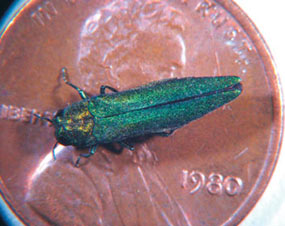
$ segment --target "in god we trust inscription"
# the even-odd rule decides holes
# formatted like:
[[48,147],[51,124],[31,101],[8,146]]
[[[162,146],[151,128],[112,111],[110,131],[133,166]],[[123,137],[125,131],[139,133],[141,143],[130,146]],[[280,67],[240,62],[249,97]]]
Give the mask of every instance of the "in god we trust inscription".
[[[0,94],[0,124],[1,128],[0,157],[1,194],[8,205],[23,224],[34,225],[217,225],[225,224],[234,225],[241,221],[254,205],[264,190],[271,174],[278,154],[281,131],[281,117],[280,90],[270,56],[264,43],[252,24],[236,5],[229,1],[192,0],[170,1],[145,0],[141,1],[86,1],[67,0],[63,1],[41,0],[28,2],[15,14],[11,21],[3,30],[0,43]],[[125,149],[119,156],[110,152],[108,147],[100,147],[95,156],[84,162],[78,170],[73,164],[78,154],[73,147],[57,146],[57,161],[53,160],[51,153],[54,142],[53,129],[35,118],[33,114],[37,113],[50,118],[55,111],[79,99],[74,92],[63,85],[58,76],[61,66],[69,67],[73,82],[91,94],[98,94],[99,87],[106,84],[121,90],[165,78],[192,76],[206,76],[239,75],[243,80],[243,94],[235,101],[184,127],[168,138],[155,137],[136,143],[134,154]]]

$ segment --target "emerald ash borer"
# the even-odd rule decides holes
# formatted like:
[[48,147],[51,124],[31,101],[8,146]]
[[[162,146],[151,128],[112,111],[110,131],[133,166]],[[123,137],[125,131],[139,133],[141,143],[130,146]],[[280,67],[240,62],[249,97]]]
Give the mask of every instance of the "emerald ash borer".
[[[79,148],[89,148],[89,153],[85,154],[81,153],[74,165],[78,166],[81,157],[87,158],[94,154],[98,145],[117,142],[123,147],[134,150],[132,146],[126,142],[126,139],[142,136],[149,134],[164,136],[169,136],[173,131],[237,98],[242,92],[241,78],[234,76],[172,78],[153,82],[148,84],[120,92],[109,86],[101,86],[99,96],[88,97],[84,91],[68,81],[68,77],[66,68],[62,68],[61,74],[65,83],[77,90],[82,99],[81,101],[74,103],[58,111],[52,119],[41,117],[37,115],[37,117],[50,121],[53,125],[55,129],[55,135],[57,142],[54,147],[53,152],[55,158],[54,150],[58,142],[63,145],[72,145]],[[105,93],[108,88],[111,92]]]

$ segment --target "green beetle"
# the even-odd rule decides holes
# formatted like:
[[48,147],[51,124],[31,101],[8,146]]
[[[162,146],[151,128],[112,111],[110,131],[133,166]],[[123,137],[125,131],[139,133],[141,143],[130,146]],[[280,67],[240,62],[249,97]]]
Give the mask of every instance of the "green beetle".
[[[168,79],[157,81],[135,88],[120,92],[109,86],[101,86],[100,95],[92,97],[88,97],[82,90],[68,81],[66,68],[62,68],[61,73],[65,83],[77,90],[82,99],[81,101],[74,103],[57,112],[53,119],[50,119],[38,116],[37,117],[50,121],[55,128],[55,135],[57,142],[53,150],[53,154],[57,143],[65,145],[72,145],[79,148],[89,148],[89,153],[85,154],[81,153],[74,165],[78,166],[81,157],[87,158],[94,154],[98,145],[116,142],[132,151],[135,148],[125,142],[126,139],[151,134],[165,136],[169,136],[173,131],[194,120],[199,118],[233,100],[241,94],[242,90],[241,79],[236,76],[202,77],[196,78],[192,77]],[[112,93],[105,93],[106,89],[112,90]]]

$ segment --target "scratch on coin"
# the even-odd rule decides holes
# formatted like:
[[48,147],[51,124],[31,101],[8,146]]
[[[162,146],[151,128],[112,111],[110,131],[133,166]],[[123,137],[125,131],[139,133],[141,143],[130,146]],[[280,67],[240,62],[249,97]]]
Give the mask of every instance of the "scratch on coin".
[[250,162],[247,166],[248,182],[249,181],[251,180],[251,164]]
[[[86,171],[84,172],[87,177],[92,185],[92,194],[94,194],[91,198],[94,204],[96,205],[98,211],[99,209],[100,211],[101,212],[97,214],[100,215],[99,219],[99,223],[100,221],[102,222],[103,216],[103,208],[102,197],[101,199],[99,192],[98,194],[99,189],[92,177],[89,173],[89,172]],[[101,222],[101,224],[102,226],[103,224]]]
[[170,220],[162,209],[160,209],[160,211],[162,216],[165,220],[168,226],[169,225],[170,226],[174,226]]
[[[149,197],[152,204],[156,213],[160,213],[160,214],[164,220],[167,225],[175,225],[171,220],[167,213],[163,210],[163,206],[162,206],[152,197],[156,197],[150,189],[146,179],[143,173],[142,167],[138,167],[138,171],[142,179],[148,193],[149,193]],[[169,203],[168,208],[170,207],[172,209],[171,212],[174,212],[175,210],[173,207],[173,200],[169,194],[168,193],[166,187],[167,187],[163,182],[163,181],[159,175],[156,170],[147,174],[151,177],[151,180],[155,182],[159,189],[162,194],[164,194],[167,199],[167,203]],[[143,148],[146,154],[152,153],[147,146],[148,145],[144,145]],[[150,155],[152,156],[147,156],[147,159],[153,158],[154,161],[158,161],[157,157],[154,155]],[[156,222],[159,223],[159,221]]]
[[[134,205],[136,216],[137,221],[136,225],[139,225],[140,219],[139,208],[137,204],[138,202],[138,198],[137,194],[134,193],[133,196],[134,194],[134,198],[135,200]],[[133,191],[138,191],[135,186],[133,182],[131,185],[132,185]]]
[[182,206],[178,203],[177,204],[187,224],[187,226],[192,226],[192,225],[189,219]]
[[120,209],[116,202],[115,201],[113,193],[113,190],[111,186],[111,180],[109,176],[107,177],[108,179],[109,188],[108,186],[109,189],[108,189],[110,196],[110,198],[116,209],[120,220],[122,224],[122,225],[126,225],[124,221],[122,215],[121,217]]
[[184,188],[186,188],[188,185],[188,179],[189,171],[184,169],[182,171],[182,183],[181,187]]
[[[137,167],[137,168],[140,175],[143,181],[145,187],[148,193],[150,193],[150,191],[149,186],[147,182],[140,166]],[[152,197],[150,195],[151,202],[153,203]]]
[[167,187],[163,182],[161,178],[161,177],[157,171],[156,174],[159,180],[158,179],[158,184],[161,190],[166,196],[170,204],[172,201],[173,199],[175,204],[176,203],[175,199],[172,198],[167,189]]
[[245,149],[240,152],[240,153],[235,156],[234,157],[235,160],[239,158],[243,155],[249,150],[247,146]]
[[[137,167],[139,173],[141,177],[145,187],[148,193],[150,201],[153,207],[155,214],[157,211],[157,205],[155,201],[154,201],[150,192],[149,186],[144,175],[142,170],[140,166]],[[159,223],[157,219],[157,224]]]
[[219,57],[217,51],[215,51],[215,57],[217,68],[217,72],[219,76],[221,73],[220,66],[220,62]]
[[191,226],[191,223],[187,215],[182,207],[177,200],[173,197],[172,197],[170,193],[168,192],[167,187],[164,183],[163,185],[163,179],[162,181],[161,177],[158,172],[156,174],[158,178],[160,183],[159,184],[161,188],[162,192],[163,190],[164,192],[167,197],[169,201],[169,203],[173,203],[174,205],[178,206],[179,210],[181,211],[182,215],[188,226]]
[[[162,206],[158,205],[160,204],[154,200],[153,200],[152,196],[151,191],[149,188],[148,183],[147,184],[144,174],[143,176],[143,172],[141,168],[142,167],[138,167],[138,170],[140,174],[144,184],[149,194],[149,196],[150,200],[154,207],[156,212],[160,212],[161,215],[165,221],[167,225],[175,225],[170,219],[163,209]],[[165,186],[163,186],[161,178],[156,174],[158,176],[158,180],[152,179],[157,182],[158,182],[157,184],[162,192],[165,194],[171,207],[172,207],[171,202],[172,204],[172,200],[171,198],[165,189]]]

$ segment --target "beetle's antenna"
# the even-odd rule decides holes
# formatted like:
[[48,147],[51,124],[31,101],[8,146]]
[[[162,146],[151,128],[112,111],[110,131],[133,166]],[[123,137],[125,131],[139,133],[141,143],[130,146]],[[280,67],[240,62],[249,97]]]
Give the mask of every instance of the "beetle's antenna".
[[34,114],[37,118],[42,119],[48,121],[53,124],[53,121],[50,119],[46,117],[43,117],[37,114]]

